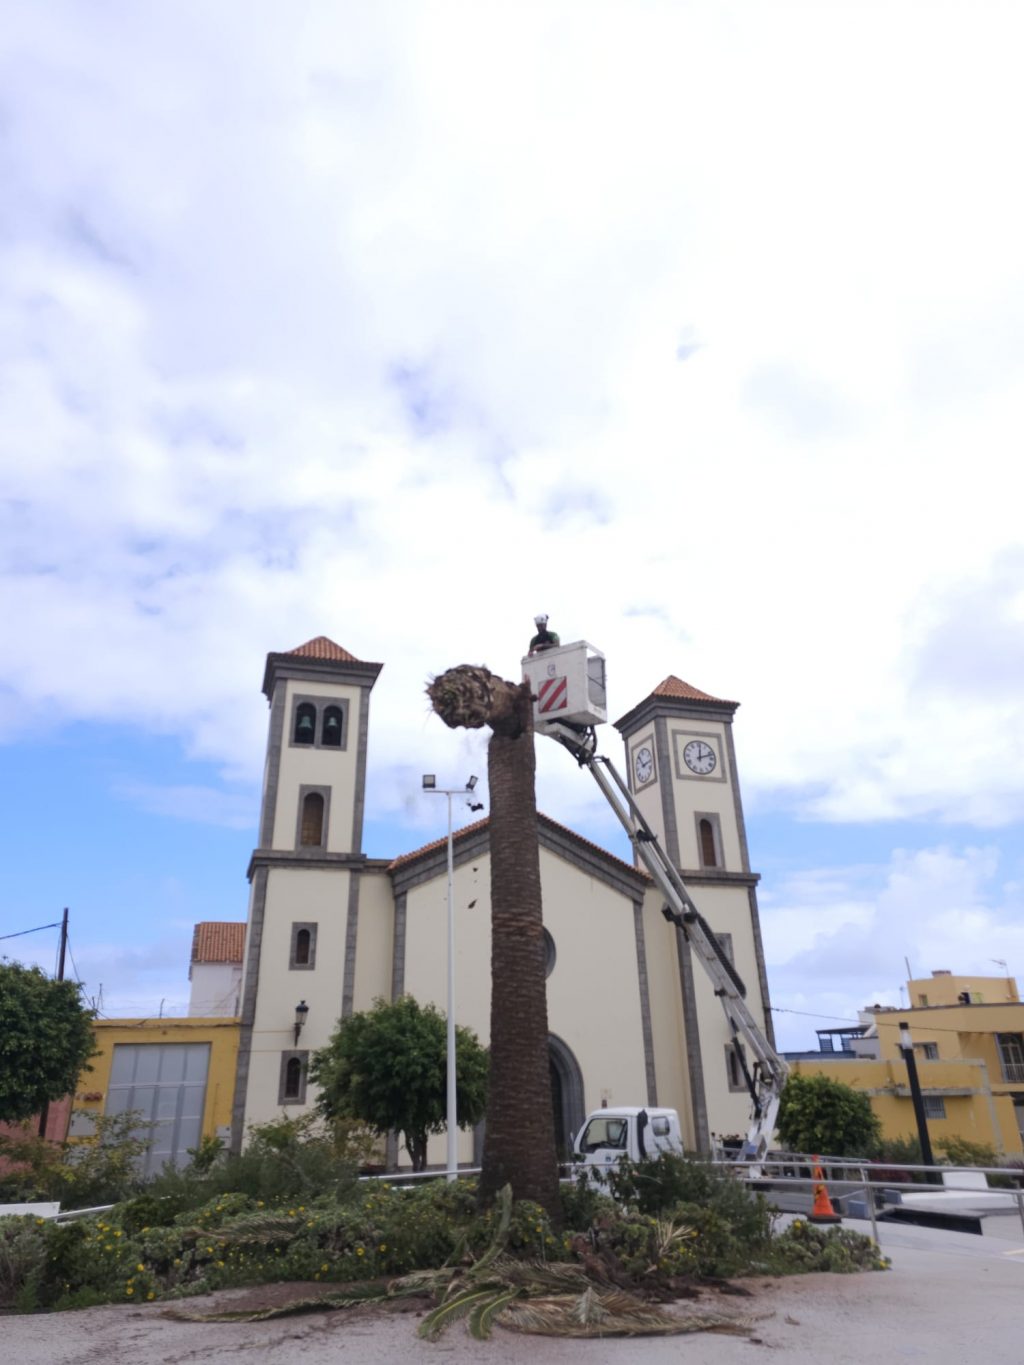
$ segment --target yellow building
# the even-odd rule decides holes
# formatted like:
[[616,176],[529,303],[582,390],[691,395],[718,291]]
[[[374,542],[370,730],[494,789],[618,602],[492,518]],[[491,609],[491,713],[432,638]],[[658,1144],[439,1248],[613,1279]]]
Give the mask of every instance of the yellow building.
[[932,1145],[944,1138],[959,1138],[992,1146],[999,1154],[1020,1155],[1024,1149],[1024,1010],[1014,978],[959,976],[940,970],[928,978],[908,981],[909,1008],[875,1007],[861,1015],[866,1021],[864,1032],[847,1040],[856,1051],[822,1052],[793,1062],[796,1073],[825,1074],[869,1095],[886,1137],[917,1135],[905,1061],[899,1047],[899,1024],[907,1022],[911,1035]]
[[229,1138],[240,1025],[234,1018],[107,1019],[94,1021],[97,1052],[80,1078],[69,1133],[71,1138],[91,1136],[94,1114],[113,1115],[135,1110],[141,1113],[153,1138],[143,1166],[144,1174],[156,1174],[169,1162],[179,1165],[188,1163],[187,1149],[196,1147],[203,1137]]

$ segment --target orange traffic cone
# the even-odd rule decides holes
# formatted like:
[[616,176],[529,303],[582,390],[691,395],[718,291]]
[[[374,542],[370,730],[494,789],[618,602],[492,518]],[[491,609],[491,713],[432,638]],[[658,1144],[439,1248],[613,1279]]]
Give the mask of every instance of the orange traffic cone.
[[814,1156],[812,1168],[812,1178],[815,1182],[814,1187],[814,1197],[812,1211],[808,1218],[810,1222],[818,1224],[841,1223],[841,1217],[836,1214],[828,1194],[819,1158]]

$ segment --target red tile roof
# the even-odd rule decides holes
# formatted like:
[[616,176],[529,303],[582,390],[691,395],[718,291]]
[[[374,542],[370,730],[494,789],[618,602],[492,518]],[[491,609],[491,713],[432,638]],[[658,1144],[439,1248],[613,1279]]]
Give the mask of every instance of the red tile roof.
[[[567,837],[613,864],[646,880],[651,880],[645,871],[628,863],[572,830],[538,811],[538,824]],[[388,871],[392,872],[434,851],[444,848],[447,843],[447,835],[396,858],[388,865]],[[487,828],[490,820],[486,817],[453,832],[453,845],[458,845],[462,840]]]
[[194,928],[191,958],[192,963],[235,963],[241,966],[243,959],[246,925],[242,922],[199,922]]
[[[388,866],[388,871],[391,872],[424,855],[439,848],[445,847],[447,843],[447,836],[443,836],[407,853],[400,855],[392,860]],[[486,827],[489,822],[485,817],[453,832],[453,844],[456,844],[470,835]]]
[[288,655],[305,657],[338,662],[361,662],[352,654],[325,636],[321,635],[314,638],[294,649],[287,651]]
[[685,682],[674,675],[670,675],[652,690],[651,696],[672,698],[717,703],[732,706],[738,705],[738,703],[713,696]]

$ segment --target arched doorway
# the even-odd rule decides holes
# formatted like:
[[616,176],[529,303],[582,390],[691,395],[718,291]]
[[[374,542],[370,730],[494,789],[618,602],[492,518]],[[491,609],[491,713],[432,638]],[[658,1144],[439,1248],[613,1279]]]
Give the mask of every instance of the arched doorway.
[[554,1118],[556,1144],[559,1160],[564,1161],[571,1159],[573,1139],[582,1125],[585,1115],[583,1081],[582,1071],[571,1049],[557,1036],[548,1034],[549,1062]]

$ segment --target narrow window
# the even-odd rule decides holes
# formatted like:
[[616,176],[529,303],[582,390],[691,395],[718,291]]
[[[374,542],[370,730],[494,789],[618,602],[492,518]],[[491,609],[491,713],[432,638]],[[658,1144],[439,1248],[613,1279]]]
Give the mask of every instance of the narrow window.
[[300,969],[311,970],[315,967],[316,957],[317,924],[313,922],[294,922],[291,927],[291,936],[288,966],[290,970]]
[[304,702],[297,707],[295,715],[294,744],[313,744],[315,739],[316,708],[313,704]]
[[340,747],[342,740],[342,722],[343,718],[341,709],[336,706],[328,706],[324,712],[321,735],[321,745],[327,747]]
[[306,1100],[306,1090],[308,1051],[286,1051],[281,1054],[278,1093],[278,1104],[304,1104]]
[[939,1051],[937,1043],[933,1042],[923,1042],[921,1047],[924,1060],[939,1060]]
[[284,1093],[284,1099],[296,1100],[300,1097],[302,1077],[302,1064],[298,1057],[292,1056],[287,1061],[285,1070]]
[[742,1047],[742,1044],[727,1044],[725,1048],[727,1068],[728,1086],[730,1091],[738,1092],[748,1090],[743,1069],[737,1050],[737,1046]]
[[323,844],[324,799],[319,792],[306,793],[303,800],[300,843],[306,847],[319,847]]
[[946,1112],[944,1098],[937,1096],[926,1096],[923,1096],[923,1105],[925,1117],[931,1119],[942,1119],[946,1118]]
[[702,818],[699,823],[702,863],[704,867],[717,867],[717,860],[713,827],[708,819]]

